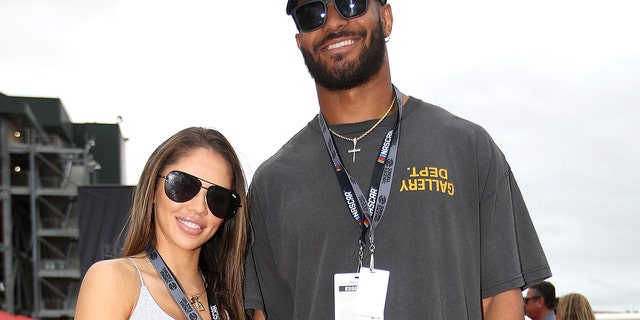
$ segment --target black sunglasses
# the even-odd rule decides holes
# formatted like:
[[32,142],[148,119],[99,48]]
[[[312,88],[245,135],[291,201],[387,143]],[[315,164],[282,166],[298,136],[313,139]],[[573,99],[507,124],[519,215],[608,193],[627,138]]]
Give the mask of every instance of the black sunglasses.
[[[333,3],[335,8],[341,17],[345,19],[352,19],[363,15],[367,12],[369,0],[317,0],[304,2],[292,9],[291,14],[299,30],[303,32],[310,32],[322,27],[326,21],[328,3]],[[386,0],[380,0],[382,4],[386,4]]]
[[[214,184],[208,181],[180,171],[171,171],[165,176],[159,175],[158,177],[166,180],[164,186],[165,193],[170,200],[180,203],[186,202],[194,198],[199,192],[201,188],[207,190],[206,201],[209,208],[213,215],[221,219],[227,219],[233,217],[240,206],[240,200],[239,196],[236,192]],[[207,188],[203,187],[201,180],[212,185]]]
[[527,304],[529,300],[534,299],[540,298],[542,296],[533,296],[531,297],[523,297],[523,301],[526,305]]

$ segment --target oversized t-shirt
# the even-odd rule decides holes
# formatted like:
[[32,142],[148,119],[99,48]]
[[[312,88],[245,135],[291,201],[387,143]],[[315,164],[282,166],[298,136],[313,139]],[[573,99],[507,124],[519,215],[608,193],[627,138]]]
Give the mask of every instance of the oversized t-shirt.
[[[484,129],[441,108],[410,97],[405,105],[391,190],[384,214],[375,230],[375,268],[390,271],[384,319],[482,319],[481,300],[516,287],[524,289],[549,277],[551,272],[518,186],[503,154]],[[247,261],[246,308],[264,309],[269,319],[334,319],[334,274],[355,272],[358,258],[360,228],[350,213],[341,190],[316,117],[255,171],[249,193],[255,241]],[[395,112],[382,122],[380,126],[359,141],[355,164],[347,151],[353,148],[353,143],[334,137],[336,147],[347,170],[365,192],[369,189],[373,167],[385,135],[395,125],[397,117]],[[357,137],[371,127],[376,121],[366,121],[361,123],[329,126],[335,131],[347,137]],[[365,254],[365,265],[370,261]]]

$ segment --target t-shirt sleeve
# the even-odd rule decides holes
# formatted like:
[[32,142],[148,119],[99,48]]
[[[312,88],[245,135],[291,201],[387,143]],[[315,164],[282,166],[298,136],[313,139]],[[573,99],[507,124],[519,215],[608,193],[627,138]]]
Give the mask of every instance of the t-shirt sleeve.
[[533,224],[519,188],[509,166],[500,150],[489,137],[489,156],[485,162],[480,161],[481,166],[486,165],[480,172],[483,176],[479,180],[481,184],[480,222],[481,226],[481,281],[482,299],[516,288],[525,289],[551,276],[551,272]]
[[522,274],[524,278],[524,285],[520,288],[524,290],[552,276],[552,274],[542,247],[526,206],[519,188],[512,173],[509,177],[514,206],[514,210],[517,214],[515,215],[516,239],[518,246],[518,250],[521,261],[522,270]]
[[291,308],[289,301],[292,301],[291,293],[288,286],[284,284],[284,280],[279,276],[278,267],[276,263],[274,249],[271,244],[272,241],[269,236],[269,231],[266,226],[270,210],[269,204],[274,201],[267,195],[274,194],[283,194],[279,191],[273,192],[265,186],[263,176],[256,173],[249,189],[251,220],[254,236],[252,247],[246,259],[245,292],[245,310],[251,313],[255,309],[262,310],[267,317],[282,318],[275,313],[271,316],[269,307],[281,313],[282,309]]
[[253,254],[253,250],[249,250],[246,258],[245,265],[245,272],[244,295],[245,310],[247,310],[248,314],[253,314],[253,310],[264,310],[264,305],[257,276]]

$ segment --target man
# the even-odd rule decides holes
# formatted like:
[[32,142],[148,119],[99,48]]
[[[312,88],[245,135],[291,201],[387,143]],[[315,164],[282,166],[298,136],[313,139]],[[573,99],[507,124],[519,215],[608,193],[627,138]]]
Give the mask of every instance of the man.
[[533,320],[555,320],[555,305],[556,299],[555,288],[553,284],[547,281],[544,281],[529,288],[524,299],[524,305],[526,316]]
[[392,9],[385,0],[288,0],[287,9],[299,31],[295,39],[315,84],[321,113],[256,170],[249,190],[255,238],[252,254],[247,258],[246,309],[264,310],[268,319],[455,319],[524,319],[521,290],[550,277],[550,270],[517,185],[502,153],[483,129],[444,110],[402,93],[392,85],[385,40],[391,35],[393,21]]

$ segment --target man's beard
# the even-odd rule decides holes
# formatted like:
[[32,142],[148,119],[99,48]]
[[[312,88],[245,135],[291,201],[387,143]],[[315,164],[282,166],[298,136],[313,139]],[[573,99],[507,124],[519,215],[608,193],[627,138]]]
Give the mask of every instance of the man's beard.
[[[360,86],[370,80],[381,68],[384,61],[386,46],[385,48],[384,34],[381,22],[378,22],[378,28],[372,34],[369,44],[364,46],[361,54],[355,61],[339,63],[346,58],[346,54],[339,54],[332,57],[333,61],[337,63],[334,67],[329,67],[321,62],[319,58],[315,58],[311,52],[303,48],[301,50],[306,65],[310,74],[317,84],[331,91],[341,90],[345,90]],[[365,38],[366,32],[362,31],[357,33],[340,32],[329,35],[322,43],[331,39],[347,35],[355,35]]]

